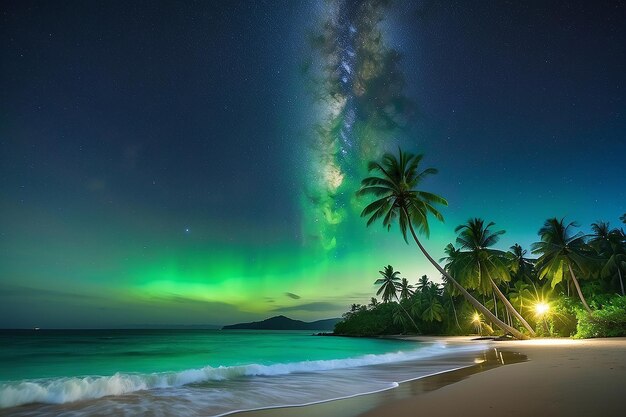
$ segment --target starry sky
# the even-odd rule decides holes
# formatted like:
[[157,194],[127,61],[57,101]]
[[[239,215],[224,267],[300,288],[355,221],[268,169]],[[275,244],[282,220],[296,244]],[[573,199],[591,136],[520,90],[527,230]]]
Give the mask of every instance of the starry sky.
[[556,216],[578,221],[586,232],[591,221],[606,220],[616,227],[626,208],[625,31],[624,2],[542,1],[291,1],[206,1],[202,2],[96,1],[31,2],[18,0],[1,3],[0,39],[0,327],[120,327],[150,325],[228,324],[282,314],[305,321],[339,316],[353,303],[366,303],[374,293],[378,270],[390,263],[412,282],[425,273],[438,280],[433,268],[393,229],[389,232],[377,225],[367,228],[358,213],[367,202],[354,196],[369,160],[398,147],[425,154],[424,165],[440,169],[422,187],[448,198],[444,224],[433,221],[426,246],[437,259],[454,239],[454,227],[477,215],[506,230],[498,247],[506,249],[514,243],[529,247],[545,219]]

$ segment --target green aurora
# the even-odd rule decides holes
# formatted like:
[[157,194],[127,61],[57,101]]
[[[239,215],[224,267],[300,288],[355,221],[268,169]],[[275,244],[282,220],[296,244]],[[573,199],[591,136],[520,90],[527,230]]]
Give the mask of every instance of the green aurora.
[[[505,249],[516,242],[527,248],[548,216],[567,216],[585,226],[601,217],[615,225],[625,209],[625,190],[617,186],[624,173],[624,118],[606,110],[562,116],[557,133],[552,131],[553,119],[540,119],[531,126],[528,110],[502,116],[496,93],[489,89],[489,101],[472,103],[472,82],[464,95],[455,90],[460,67],[444,44],[449,36],[434,36],[461,27],[443,24],[457,15],[440,12],[442,21],[414,19],[406,3],[336,1],[275,5],[274,24],[251,29],[247,23],[257,11],[239,16],[235,10],[225,10],[229,27],[210,35],[226,43],[234,30],[231,47],[205,44],[178,65],[177,45],[167,43],[129,52],[154,59],[153,49],[159,53],[183,77],[166,89],[159,81],[172,74],[159,72],[147,81],[158,93],[135,92],[134,96],[90,79],[88,87],[76,84],[76,98],[84,91],[109,99],[95,99],[69,116],[31,114],[18,105],[2,122],[2,235],[0,251],[0,327],[118,327],[151,325],[226,324],[282,314],[306,321],[340,316],[353,303],[365,303],[374,295],[377,272],[389,263],[413,283],[424,273],[439,281],[432,267],[394,229],[368,228],[358,214],[367,202],[354,197],[369,160],[397,147],[425,153],[424,165],[441,170],[423,187],[447,198],[451,205],[443,211],[446,223],[432,223],[427,247],[436,259],[442,257],[445,245],[455,240],[454,226],[479,215],[507,230],[499,246]],[[108,51],[123,50],[128,34],[90,51],[95,62]],[[354,47],[349,80],[343,83],[340,68],[348,45]],[[111,61],[110,73],[143,75],[117,58]],[[468,66],[465,72],[486,85],[493,75]],[[140,82],[130,76],[115,80],[130,91]],[[17,102],[31,91],[24,86],[9,95]],[[223,60],[218,66],[205,58],[207,47]],[[596,161],[596,171],[587,174],[576,167],[591,165]],[[88,24],[73,36],[92,37]],[[536,108],[535,95],[520,107]],[[613,153],[600,150],[600,144],[617,147]],[[63,32],[57,26],[45,29],[47,34]],[[155,100],[145,113],[135,109]],[[354,26],[354,39],[343,42]],[[466,35],[466,42],[485,42]],[[14,74],[24,70],[16,63]],[[16,19],[15,28],[26,24]]]

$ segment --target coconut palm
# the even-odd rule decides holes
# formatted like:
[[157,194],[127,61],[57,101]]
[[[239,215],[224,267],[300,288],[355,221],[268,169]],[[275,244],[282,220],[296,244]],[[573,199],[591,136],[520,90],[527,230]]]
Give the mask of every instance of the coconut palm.
[[609,222],[600,221],[591,224],[591,228],[593,233],[589,235],[590,238],[589,243],[595,250],[607,242],[612,231],[611,231]]
[[[456,309],[454,297],[460,294],[454,285],[449,281],[445,275],[442,275],[443,285],[443,291],[449,295],[449,301],[445,304],[452,309],[457,327],[461,329]],[[459,252],[450,242],[444,249],[445,256],[438,261],[446,263],[444,267],[448,273],[454,275],[454,262],[458,257]]]
[[425,321],[431,322],[436,321],[440,322],[443,320],[444,308],[441,302],[441,289],[438,284],[432,282],[421,292],[422,304],[423,310],[420,317]]
[[535,281],[536,274],[535,271],[535,260],[526,257],[528,251],[524,249],[517,243],[510,247],[510,249],[506,254],[509,261],[509,267],[513,286],[509,288],[509,298],[514,306],[519,309],[520,314],[523,314],[524,307],[528,305],[529,298],[532,294],[531,289],[537,293],[537,287]]
[[430,168],[420,171],[420,165],[423,155],[415,155],[404,152],[400,148],[397,157],[389,153],[384,154],[381,161],[371,161],[368,165],[369,171],[378,174],[363,178],[358,195],[373,195],[376,199],[363,209],[361,216],[368,218],[367,222],[368,226],[380,219],[388,231],[396,220],[404,239],[408,244],[407,233],[409,231],[420,250],[433,266],[451,282],[475,308],[480,311],[501,329],[512,334],[517,338],[526,338],[521,332],[498,319],[438,264],[426,250],[417,236],[415,229],[428,236],[429,230],[428,216],[431,215],[443,222],[443,217],[434,205],[447,205],[447,201],[438,195],[418,189],[424,179],[429,176],[437,173],[436,169]]
[[399,297],[401,301],[407,300],[412,296],[414,292],[413,289],[413,285],[409,284],[408,280],[406,278],[402,278],[402,280],[399,286],[400,293],[400,297]]
[[452,293],[454,287],[449,283],[444,281],[443,289],[443,293],[447,294],[447,297],[442,298],[443,302],[443,306],[448,315],[452,314],[455,320],[456,325],[458,329],[462,329],[458,319],[458,315],[457,310],[455,304],[455,300]]
[[353,303],[350,308],[350,313],[357,313],[355,312],[363,311],[366,307],[360,304]]
[[533,293],[531,290],[531,285],[521,280],[517,280],[509,290],[508,296],[512,304],[518,308],[521,315],[524,311],[524,308],[529,306],[531,303]]
[[443,305],[441,301],[442,291],[441,287],[437,283],[429,281],[425,274],[420,280],[422,284],[419,289],[412,298],[411,310],[412,314],[419,317],[426,322],[431,322],[436,321],[441,322],[445,313]]
[[381,285],[376,294],[377,295],[382,295],[382,300],[386,303],[396,298],[397,298],[397,291],[401,278],[399,277],[400,273],[399,271],[395,271],[391,265],[386,266],[383,270],[378,272],[383,276],[375,281],[375,285]]
[[569,276],[575,287],[585,309],[590,313],[592,312],[583,295],[577,278],[573,269],[585,270],[591,258],[581,233],[572,234],[571,228],[578,226],[574,221],[564,225],[564,219],[551,218],[545,221],[544,226],[538,231],[541,241],[532,244],[532,253],[541,255],[537,261],[537,268],[540,280],[546,278],[551,280],[552,288]]
[[429,286],[430,282],[427,276],[428,275],[422,275],[418,280],[416,287],[417,290],[421,292],[423,291]]
[[406,333],[407,328],[409,327],[408,324],[407,316],[408,315],[404,314],[403,310],[397,307],[393,309],[392,316],[392,321],[393,323],[402,327],[402,333]]
[[523,280],[532,283],[532,278],[534,270],[534,261],[529,258],[526,258],[527,250],[524,249],[517,243],[510,247],[510,251],[506,253],[510,263],[509,267],[511,273],[511,277],[514,281]]
[[[439,259],[439,262],[444,262],[444,269],[450,274],[456,276],[460,265],[459,257],[460,251],[454,247],[452,243],[449,243],[444,249],[445,256]],[[452,285],[450,288],[454,295],[458,295],[455,291],[456,287]],[[445,284],[450,284],[445,275],[441,277],[443,278]]]
[[416,329],[419,333],[419,328],[410,315],[406,310],[398,297],[398,290],[401,285],[400,271],[395,271],[391,265],[387,265],[383,270],[378,272],[383,276],[375,281],[375,285],[379,285],[381,286],[375,295],[382,295],[382,299],[385,304],[395,298],[397,301],[400,307],[405,313]]
[[[518,319],[530,334],[534,336],[534,330],[509,301],[501,291],[496,282],[506,282],[510,281],[508,262],[505,252],[490,248],[498,242],[500,235],[505,234],[504,230],[493,231],[489,228],[496,225],[493,221],[486,225],[483,219],[475,218],[468,220],[466,224],[460,225],[454,229],[459,234],[456,241],[462,251],[458,254],[459,260],[459,268],[456,275],[462,283],[471,288],[476,288],[480,293],[488,295],[493,293],[502,301],[507,311]],[[498,308],[494,297],[494,310]]]
[[600,270],[600,278],[607,278],[613,277],[617,274],[619,281],[622,296],[626,295],[624,288],[623,275],[626,274],[626,246],[624,243],[624,235],[622,231],[617,229],[610,229],[609,222],[598,222],[591,225],[593,233],[590,236],[589,244],[593,247],[601,258],[602,266]]

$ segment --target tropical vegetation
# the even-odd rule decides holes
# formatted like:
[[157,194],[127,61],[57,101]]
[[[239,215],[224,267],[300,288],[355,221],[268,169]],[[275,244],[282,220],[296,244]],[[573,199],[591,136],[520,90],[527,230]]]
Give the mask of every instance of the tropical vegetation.
[[[585,234],[575,222],[556,217],[547,219],[538,230],[537,241],[531,245],[530,252],[517,243],[506,250],[495,248],[504,230],[495,229],[495,223],[476,217],[456,227],[457,239],[444,248],[445,256],[438,263],[425,248],[418,234],[429,237],[429,217],[444,220],[437,206],[446,206],[447,202],[442,196],[422,190],[422,182],[438,171],[433,168],[420,169],[423,155],[410,154],[399,149],[397,156],[389,153],[384,154],[380,161],[371,161],[368,166],[371,174],[363,180],[357,196],[374,197],[362,210],[361,216],[367,218],[367,227],[379,221],[389,230],[396,223],[407,245],[409,233],[421,252],[441,275],[441,284],[423,275],[413,284],[390,264],[384,267],[375,283],[379,288],[376,295],[381,297],[382,303],[374,296],[368,305],[354,304],[334,329],[337,334],[367,336],[401,333],[448,334],[489,333],[512,336],[519,339],[537,336],[568,336],[585,337],[626,336],[626,298],[624,289],[626,277],[626,237],[623,228],[611,228],[607,221],[599,221],[590,225],[589,233]],[[626,213],[619,219],[626,224]]]

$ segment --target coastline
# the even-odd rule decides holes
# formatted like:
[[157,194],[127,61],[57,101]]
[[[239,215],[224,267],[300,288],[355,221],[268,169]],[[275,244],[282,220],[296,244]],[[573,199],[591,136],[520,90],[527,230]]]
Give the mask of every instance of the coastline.
[[[396,388],[375,393],[309,405],[240,412],[230,415],[246,417],[271,417],[324,416],[343,417],[414,416],[417,409],[422,415],[457,416],[461,412],[466,416],[500,415],[517,416],[539,415],[546,416],[559,416],[620,415],[622,410],[623,383],[626,379],[626,338],[576,340],[564,339],[538,339],[526,341],[490,341],[490,347],[509,355],[519,354],[529,359],[513,363],[502,366],[483,367],[476,365],[433,375],[402,383]],[[444,341],[448,343],[473,343],[470,337],[425,337],[417,336],[404,339],[420,341]]]

